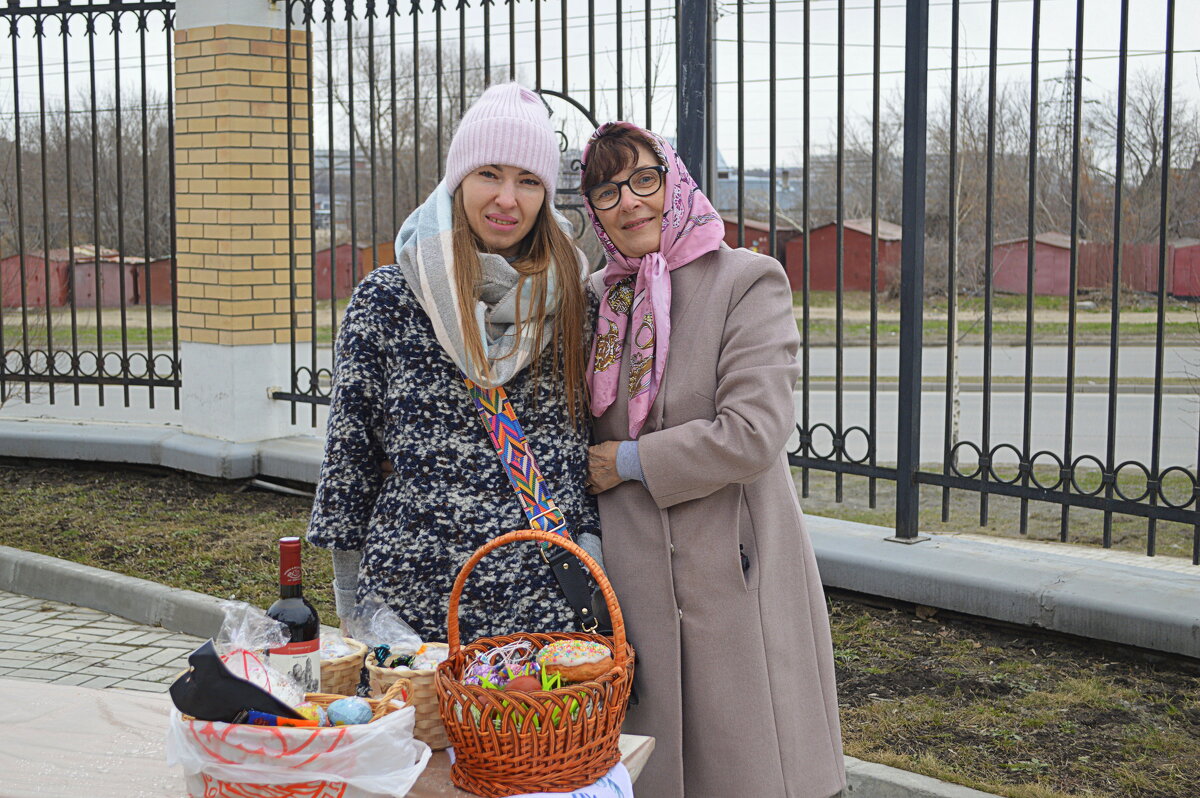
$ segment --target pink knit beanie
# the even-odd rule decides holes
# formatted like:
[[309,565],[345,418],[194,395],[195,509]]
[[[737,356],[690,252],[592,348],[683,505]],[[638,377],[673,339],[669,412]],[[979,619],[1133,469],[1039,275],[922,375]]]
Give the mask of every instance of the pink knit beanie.
[[539,95],[515,82],[491,86],[465,112],[451,142],[446,162],[445,183],[454,192],[465,176],[478,167],[488,164],[517,166],[534,174],[542,181],[549,197],[554,197],[559,169],[560,157],[557,135],[551,124],[545,104]]

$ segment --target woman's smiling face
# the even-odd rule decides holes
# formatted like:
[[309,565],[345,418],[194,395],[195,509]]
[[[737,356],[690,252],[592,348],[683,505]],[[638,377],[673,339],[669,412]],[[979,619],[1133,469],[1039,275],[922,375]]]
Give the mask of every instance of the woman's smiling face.
[[[627,186],[621,186],[619,202],[610,209],[594,211],[609,238],[619,251],[628,258],[639,258],[660,248],[665,192],[663,180],[658,189],[650,196],[638,196]],[[606,181],[617,183],[628,179],[638,169],[649,166],[660,166],[660,161],[648,145],[639,142],[635,145],[638,155],[637,161],[618,172]]]
[[459,188],[462,193],[463,207],[471,229],[489,251],[508,257],[517,256],[522,242],[536,221],[546,196],[545,186],[537,176],[516,166],[492,164],[476,168],[464,178]]

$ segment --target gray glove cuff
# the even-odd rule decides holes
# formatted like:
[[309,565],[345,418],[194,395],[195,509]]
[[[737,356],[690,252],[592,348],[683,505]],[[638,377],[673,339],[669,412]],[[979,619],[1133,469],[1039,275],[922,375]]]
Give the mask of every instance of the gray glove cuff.
[[583,532],[576,535],[575,541],[581,548],[599,564],[602,570],[604,570],[604,564],[602,548],[602,541],[600,537],[592,533],[587,532]]
[[334,575],[333,586],[336,611],[339,618],[348,618],[355,606],[358,575],[362,559],[362,550],[345,551],[331,550]]
[[333,586],[334,590],[336,612],[340,620],[348,618],[354,609],[356,602],[356,589],[352,588],[346,589],[341,588],[335,581]]

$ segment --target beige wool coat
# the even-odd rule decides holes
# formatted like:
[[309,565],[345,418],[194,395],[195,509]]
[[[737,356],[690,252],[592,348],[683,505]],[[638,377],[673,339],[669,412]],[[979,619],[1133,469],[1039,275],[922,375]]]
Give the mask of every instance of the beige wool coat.
[[[670,351],[662,385],[638,440],[640,460],[648,488],[629,480],[598,497],[605,562],[637,654],[636,683],[641,703],[630,708],[625,731],[655,736],[656,749],[636,785],[637,795],[655,798],[827,798],[844,788],[844,772],[829,621],[821,582],[784,451],[794,425],[793,388],[800,371],[796,359],[799,343],[787,277],[775,259],[723,246],[672,272]],[[627,394],[622,388],[614,404],[596,422],[596,442],[628,439]],[[589,282],[594,297],[604,290],[598,273]],[[627,385],[628,353],[619,385]],[[750,560],[743,572],[738,546]]]

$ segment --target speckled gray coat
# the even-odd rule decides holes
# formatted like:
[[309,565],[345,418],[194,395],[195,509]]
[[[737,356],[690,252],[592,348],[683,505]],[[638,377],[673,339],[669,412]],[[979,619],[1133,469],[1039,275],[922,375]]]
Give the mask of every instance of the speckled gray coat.
[[[448,593],[461,566],[478,546],[504,532],[529,527],[524,513],[464,385],[461,373],[439,345],[431,324],[397,267],[387,265],[370,273],[352,295],[336,346],[334,392],[328,424],[326,449],[307,539],[322,548],[363,551],[357,598],[373,592],[385,599],[424,639],[445,640]],[[533,544],[519,544],[492,552],[475,570],[464,591],[460,612],[463,641],[490,634],[572,629],[574,616]],[[563,396],[562,380],[547,350],[536,383],[528,367],[505,386],[539,466],[573,531],[599,533],[595,500],[585,492],[588,430],[571,425]],[[385,459],[394,463],[394,473],[385,478],[378,465]]]

